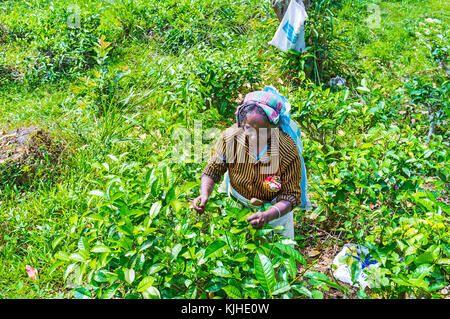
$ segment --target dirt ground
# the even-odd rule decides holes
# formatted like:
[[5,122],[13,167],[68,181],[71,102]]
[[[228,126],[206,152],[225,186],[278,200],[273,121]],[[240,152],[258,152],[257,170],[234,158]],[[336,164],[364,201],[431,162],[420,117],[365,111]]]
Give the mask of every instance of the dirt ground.
[[[5,174],[10,177],[6,182],[10,184],[13,183],[21,185],[30,181],[38,169],[44,165],[47,169],[56,168],[63,150],[62,145],[57,142],[52,135],[42,128],[33,126],[27,127],[23,127],[7,131],[4,127],[0,126],[0,175]],[[13,180],[11,174],[13,174],[11,170],[15,166]]]
[[[432,192],[436,192],[440,191],[436,188],[435,182],[439,181],[438,180],[437,178],[430,178],[420,186],[424,189],[424,190]],[[446,204],[446,205],[450,205],[450,200],[448,192],[449,186],[448,184],[447,186],[447,191],[436,198],[437,201],[440,201]]]
[[14,130],[8,131],[2,130],[0,127],[0,164],[5,162],[8,160],[14,161],[18,161],[30,154],[32,143],[30,139],[34,136],[45,136],[46,134],[43,129],[35,127],[26,127],[24,128],[19,128]]
[[[306,247],[300,251],[306,260],[308,265],[315,264],[307,271],[315,271],[323,273],[332,279],[334,278],[330,266],[332,263],[335,256],[339,253],[342,248],[340,245],[334,244],[329,244],[330,240],[330,235],[318,232],[323,235],[319,237],[319,240],[316,245]],[[358,288],[353,287],[336,279],[335,280],[336,283],[347,288],[349,292],[346,296],[343,291],[330,286],[328,291],[322,291],[324,295],[324,299],[357,299]],[[302,272],[306,269],[303,265],[298,271]]]

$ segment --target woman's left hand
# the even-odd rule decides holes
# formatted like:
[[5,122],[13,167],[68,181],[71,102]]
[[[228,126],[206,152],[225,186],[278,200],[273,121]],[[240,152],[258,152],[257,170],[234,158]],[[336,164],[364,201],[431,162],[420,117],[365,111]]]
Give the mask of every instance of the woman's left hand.
[[258,229],[262,228],[263,226],[269,222],[269,220],[267,212],[259,212],[255,214],[247,217],[247,220],[248,222],[253,228]]

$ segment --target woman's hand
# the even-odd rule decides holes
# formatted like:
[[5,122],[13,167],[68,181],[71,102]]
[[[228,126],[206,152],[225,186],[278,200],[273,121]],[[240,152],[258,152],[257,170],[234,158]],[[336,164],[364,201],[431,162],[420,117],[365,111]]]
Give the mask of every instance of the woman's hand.
[[192,206],[197,212],[203,212],[206,204],[208,200],[208,196],[206,195],[201,195],[194,199]]
[[267,210],[266,212],[259,212],[253,215],[247,217],[247,220],[248,222],[253,228],[258,229],[262,228],[265,225],[270,221],[269,218]]
[[215,183],[213,179],[209,176],[203,175],[201,179],[200,196],[199,196],[193,200],[192,207],[198,212],[203,212],[209,197],[212,192],[214,188]]
[[272,205],[267,211],[263,212],[259,212],[246,218],[247,220],[256,230],[262,228],[263,226],[271,221],[281,217],[281,216],[290,211],[290,207],[291,205],[289,201],[282,200],[276,204],[279,206]]

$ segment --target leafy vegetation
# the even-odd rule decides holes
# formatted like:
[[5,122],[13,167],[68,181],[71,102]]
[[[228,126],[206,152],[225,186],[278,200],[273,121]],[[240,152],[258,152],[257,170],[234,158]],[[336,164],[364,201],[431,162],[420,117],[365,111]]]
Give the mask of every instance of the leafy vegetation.
[[[449,225],[449,140],[448,3],[441,1],[312,1],[305,30],[306,51],[282,53],[267,44],[279,24],[268,1],[215,0],[149,1],[78,1],[76,6],[60,0],[1,1],[0,7],[0,137],[14,129],[31,126],[43,127],[63,141],[68,159],[52,164],[46,152],[29,189],[15,184],[10,167],[0,169],[0,298],[330,298],[337,295],[355,298],[444,298],[448,295],[450,258]],[[269,227],[256,231],[244,219],[249,212],[224,195],[214,192],[203,215],[195,214],[189,206],[199,191],[199,176],[206,162],[187,157],[181,162],[172,161],[177,129],[185,128],[195,141],[195,121],[201,121],[204,159],[217,132],[234,123],[234,110],[246,93],[266,86],[275,85],[292,103],[292,115],[301,127],[313,211],[295,210],[295,243],[273,234]],[[364,268],[373,282],[371,289],[353,288],[334,279],[331,272],[317,267],[328,250],[348,243],[363,244],[382,266]],[[27,264],[38,270],[36,281],[26,275]],[[359,262],[351,264],[353,279],[362,271]],[[347,80],[344,86],[331,85],[336,75]],[[22,176],[23,168],[14,168],[14,176]],[[319,254],[308,254],[314,248]]]

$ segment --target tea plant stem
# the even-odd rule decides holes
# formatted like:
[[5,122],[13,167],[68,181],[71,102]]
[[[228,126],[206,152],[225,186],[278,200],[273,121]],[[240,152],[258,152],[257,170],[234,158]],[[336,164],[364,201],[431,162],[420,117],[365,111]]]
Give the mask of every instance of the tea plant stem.
[[311,263],[306,269],[305,267],[305,270],[290,282],[290,286],[291,285],[301,277],[305,274],[304,273],[317,263],[320,260],[318,259],[317,259]]

